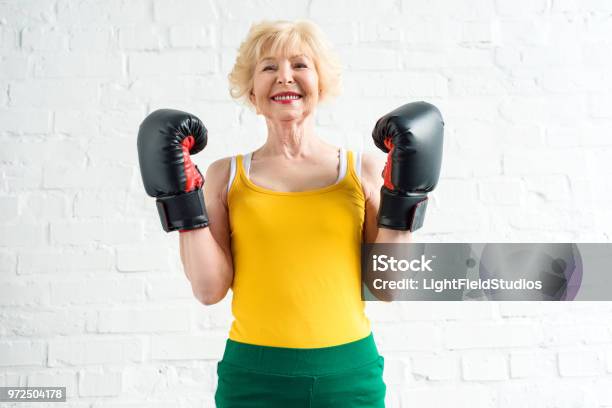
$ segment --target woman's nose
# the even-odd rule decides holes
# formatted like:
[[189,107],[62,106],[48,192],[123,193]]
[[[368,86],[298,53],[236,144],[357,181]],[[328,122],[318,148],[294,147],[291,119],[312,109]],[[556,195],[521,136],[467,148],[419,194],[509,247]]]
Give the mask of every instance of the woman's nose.
[[277,80],[279,84],[286,83],[286,84],[291,83],[293,83],[293,77],[291,67],[289,64],[280,64],[278,72],[278,76]]

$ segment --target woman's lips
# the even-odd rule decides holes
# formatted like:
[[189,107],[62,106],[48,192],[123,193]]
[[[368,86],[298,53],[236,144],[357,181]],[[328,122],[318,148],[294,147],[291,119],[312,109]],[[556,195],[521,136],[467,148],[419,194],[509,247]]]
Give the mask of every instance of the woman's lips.
[[286,99],[276,100],[272,98],[271,99],[274,103],[285,104],[290,104],[294,102],[298,101],[302,99],[302,97],[300,97],[296,99]]

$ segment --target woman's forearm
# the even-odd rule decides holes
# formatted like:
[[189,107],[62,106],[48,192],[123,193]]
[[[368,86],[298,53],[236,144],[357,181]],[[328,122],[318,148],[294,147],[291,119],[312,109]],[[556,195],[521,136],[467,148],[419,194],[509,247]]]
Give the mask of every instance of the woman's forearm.
[[376,238],[374,243],[408,243],[412,241],[412,234],[410,231],[406,231],[396,230],[384,228],[378,228]]
[[211,233],[210,228],[201,228],[180,233],[180,254],[184,271],[191,284],[193,292],[197,299],[207,305],[216,303],[224,298],[231,285],[233,278],[233,268],[231,254],[225,252],[215,240]]

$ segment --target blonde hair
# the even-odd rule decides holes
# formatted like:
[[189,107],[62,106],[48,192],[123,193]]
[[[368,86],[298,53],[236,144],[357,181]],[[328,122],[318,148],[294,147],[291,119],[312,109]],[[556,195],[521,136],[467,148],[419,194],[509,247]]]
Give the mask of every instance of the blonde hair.
[[318,74],[319,82],[319,100],[326,101],[332,97],[339,95],[341,91],[341,66],[325,37],[317,25],[307,20],[289,21],[277,20],[279,21],[263,21],[252,25],[246,38],[240,45],[235,63],[228,77],[230,85],[230,94],[233,98],[242,100],[252,107],[249,96],[253,88],[253,79],[255,67],[261,58],[265,58],[267,53],[288,55],[292,52],[306,53],[313,61]]

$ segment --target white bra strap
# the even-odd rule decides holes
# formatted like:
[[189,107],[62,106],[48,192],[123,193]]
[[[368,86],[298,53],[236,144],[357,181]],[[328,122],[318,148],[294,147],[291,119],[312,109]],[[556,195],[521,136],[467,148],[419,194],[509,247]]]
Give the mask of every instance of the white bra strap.
[[249,178],[251,161],[252,157],[252,152],[249,153],[243,156],[243,165],[247,178]]
[[362,153],[360,152],[356,152],[354,156],[355,158],[354,162],[355,167],[355,171],[359,179],[361,179],[361,161]]
[[231,156],[230,167],[230,175],[227,187],[227,191],[229,195],[229,193],[231,186],[236,175],[236,158],[234,155],[232,158]]
[[347,165],[347,153],[343,147],[341,147],[339,153],[339,170],[338,177],[336,181],[336,183],[340,182],[345,176],[346,175]]

